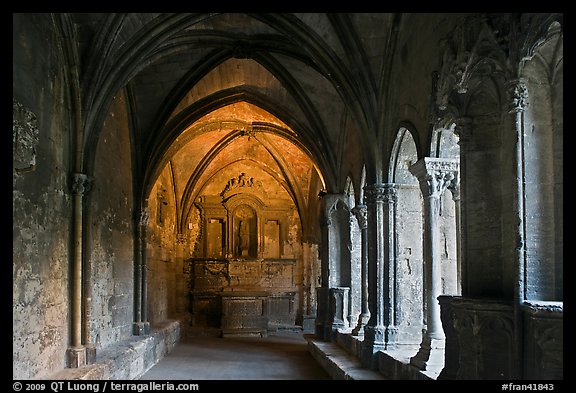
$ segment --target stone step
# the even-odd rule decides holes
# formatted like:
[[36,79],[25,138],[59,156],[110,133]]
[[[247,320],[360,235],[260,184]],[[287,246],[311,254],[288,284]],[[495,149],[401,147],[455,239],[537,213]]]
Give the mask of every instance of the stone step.
[[332,379],[339,380],[386,380],[387,378],[381,373],[375,370],[367,369],[362,367],[360,359],[350,354],[336,343],[317,340],[310,337],[306,337],[308,342],[308,349],[313,357],[328,373]]

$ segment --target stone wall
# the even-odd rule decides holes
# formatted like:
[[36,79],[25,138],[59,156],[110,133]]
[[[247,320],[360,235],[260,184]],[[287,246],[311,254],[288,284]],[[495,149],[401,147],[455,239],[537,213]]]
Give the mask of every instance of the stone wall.
[[92,303],[90,307],[91,333],[91,341],[98,349],[127,338],[132,334],[133,313],[134,247],[133,240],[134,236],[132,188],[131,153],[125,97],[121,91],[112,102],[109,114],[105,120],[96,153],[92,186],[85,199],[89,207],[85,216],[87,247],[90,251],[87,257],[91,267]]
[[50,19],[34,14],[25,16],[14,13],[13,24],[13,77],[14,119],[13,206],[13,267],[13,379],[35,378],[65,366],[65,354],[68,343],[69,314],[69,273],[68,266],[71,255],[68,249],[72,216],[68,179],[70,131],[67,120],[71,114],[64,98],[63,77],[62,71],[65,67],[61,60]]

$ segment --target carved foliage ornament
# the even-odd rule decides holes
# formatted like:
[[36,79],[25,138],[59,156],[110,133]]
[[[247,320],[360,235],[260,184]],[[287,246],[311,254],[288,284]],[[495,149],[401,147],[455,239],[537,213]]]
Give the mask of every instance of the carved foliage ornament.
[[358,221],[360,229],[367,229],[367,207],[364,205],[357,205],[359,206],[355,206],[352,210],[352,213],[354,213]]
[[382,202],[386,203],[393,204],[397,201],[397,189],[395,184],[389,183],[384,184],[375,184],[364,187],[365,194],[364,197],[365,203]]
[[514,80],[508,84],[509,106],[509,113],[518,112],[523,112],[528,105],[528,91],[526,86],[523,82],[518,80]]
[[[437,116],[448,107],[451,94],[455,92],[462,94],[467,92],[468,84],[472,74],[481,70],[495,71],[494,67],[504,69],[509,52],[510,32],[510,21],[504,16],[494,16],[488,17],[475,15],[462,20],[452,33],[441,43],[442,59],[440,72],[433,77],[433,86]],[[481,67],[482,64],[487,65],[492,63],[493,67]]]
[[424,197],[439,198],[446,189],[450,186],[452,182],[458,175],[459,167],[459,163],[457,160],[443,159],[437,159],[426,157],[409,168],[410,172],[417,177],[420,183],[420,187]]

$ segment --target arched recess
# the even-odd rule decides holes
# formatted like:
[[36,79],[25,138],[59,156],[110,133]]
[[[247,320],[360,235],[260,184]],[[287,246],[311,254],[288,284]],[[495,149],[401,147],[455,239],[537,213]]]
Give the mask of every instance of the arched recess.
[[525,62],[522,73],[528,92],[528,103],[524,116],[524,142],[523,147],[525,223],[526,248],[525,263],[525,300],[563,301],[563,39],[559,22],[553,22],[549,27],[547,36],[535,51],[533,56]]
[[513,132],[501,132],[507,125],[503,120],[505,104],[505,75],[502,65],[494,59],[486,58],[476,64],[467,83],[467,91],[462,112],[473,121],[464,128],[460,137],[461,146],[466,145],[465,151],[461,152],[466,165],[461,170],[460,181],[462,190],[463,234],[462,258],[465,265],[462,280],[462,292],[463,296],[478,297],[512,298],[514,289],[512,249],[503,248],[503,240],[507,236],[504,223],[514,220],[511,205],[511,193],[510,180],[504,180],[509,174],[504,163],[512,158],[512,154],[503,154],[501,147],[513,137]]
[[[442,287],[440,292],[445,295],[461,295],[461,266],[460,259],[461,255],[460,246],[460,198],[459,173],[448,187],[448,190],[440,195],[440,206],[438,219],[440,239],[440,262],[442,267],[441,276]],[[455,133],[456,124],[452,119],[444,122],[438,122],[432,133],[430,152],[430,157],[460,161],[460,148],[458,144],[459,139]]]
[[361,310],[361,251],[362,244],[360,227],[357,219],[353,213],[356,205],[355,201],[356,199],[353,180],[349,175],[346,180],[345,195],[347,196],[349,209],[352,213],[349,218],[350,222],[349,228],[350,232],[350,281],[349,304],[349,310],[348,315],[349,327],[353,328],[356,324]]
[[423,284],[423,225],[422,196],[417,178],[410,173],[409,169],[418,159],[416,144],[412,133],[409,128],[402,126],[397,132],[392,151],[388,175],[389,183],[393,184],[396,190],[396,203],[393,235],[395,244],[394,251],[396,277],[394,281],[395,301],[392,307],[394,307],[395,324],[398,329],[398,344],[419,344],[424,321]]
[[[213,110],[194,120],[188,126],[181,125],[182,132],[157,152],[156,167],[150,166],[148,173],[162,173],[157,179],[163,178],[168,168],[172,171],[177,219],[174,245],[152,244],[152,255],[167,254],[167,259],[184,272],[174,287],[176,309],[191,320],[190,334],[220,331],[224,334],[245,334],[249,331],[264,335],[268,330],[280,325],[303,325],[314,308],[312,304],[317,261],[303,242],[303,222],[312,220],[308,215],[315,211],[319,190],[327,188],[317,166],[295,132],[272,114],[252,103],[232,100],[229,105],[215,106]],[[256,309],[266,310],[261,319],[249,319]],[[157,193],[152,192],[148,201],[149,206],[157,206]],[[151,258],[150,264],[162,265],[162,258]],[[230,315],[231,310],[236,310],[241,314]],[[160,229],[151,226],[151,232]],[[158,186],[153,182],[152,191]]]

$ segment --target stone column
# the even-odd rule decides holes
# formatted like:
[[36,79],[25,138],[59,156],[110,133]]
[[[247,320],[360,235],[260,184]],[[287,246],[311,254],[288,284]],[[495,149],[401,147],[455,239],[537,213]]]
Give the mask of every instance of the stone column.
[[[526,248],[524,189],[524,162],[523,158],[524,150],[524,129],[523,116],[528,103],[528,93],[527,88],[523,81],[516,79],[508,82],[507,86],[508,90],[509,108],[508,112],[511,117],[513,130],[515,137],[515,147],[513,157],[513,177],[515,181],[513,185],[513,203],[512,210],[514,214],[514,237],[516,241],[514,248],[514,263],[515,277],[514,298],[514,327],[513,356],[517,359],[523,359],[523,333],[524,329],[521,308],[525,300]],[[523,370],[520,366],[511,371],[514,378],[522,378]]]
[[149,331],[149,322],[147,322],[147,315],[146,311],[147,303],[145,272],[146,268],[145,257],[146,259],[146,230],[149,218],[149,213],[146,207],[137,213],[136,218],[136,240],[135,263],[135,289],[134,294],[135,308],[135,321],[133,327],[133,335],[146,335]]
[[325,340],[329,340],[330,334],[326,335],[326,333],[329,329],[328,322],[330,320],[328,307],[329,299],[329,260],[328,243],[330,227],[332,223],[329,218],[325,217],[321,227],[322,236],[321,251],[320,287],[316,287],[317,312],[315,326],[315,336],[320,339]]
[[460,202],[461,198],[460,193],[460,177],[458,172],[450,183],[448,187],[452,194],[452,198],[455,204],[455,213],[456,235],[456,253],[457,275],[456,280],[457,294],[460,295],[462,291],[462,281],[461,276],[462,272],[461,241],[461,209]]
[[87,364],[86,350],[82,343],[82,306],[83,302],[82,293],[82,274],[83,268],[82,264],[83,254],[83,196],[89,191],[89,179],[87,175],[82,173],[73,173],[71,181],[71,190],[73,197],[73,256],[72,277],[71,284],[72,288],[71,307],[71,346],[67,351],[67,364],[69,368],[77,368]]
[[[458,143],[460,147],[460,159],[459,176],[456,177],[457,185],[451,183],[450,188],[457,190],[458,202],[456,205],[457,245],[457,263],[459,267],[459,276],[460,292],[462,296],[468,296],[470,283],[468,278],[467,259],[467,234],[466,207],[461,205],[467,201],[466,194],[466,158],[469,150],[472,131],[472,119],[467,117],[456,118],[454,132],[459,138]],[[456,203],[455,195],[453,192],[453,197]]]
[[441,269],[439,219],[440,197],[458,173],[458,161],[454,160],[425,157],[413,165],[408,170],[418,178],[424,200],[424,253],[425,275],[426,330],[423,334],[422,342],[418,353],[409,360],[411,364],[422,370],[427,370],[431,367],[441,367],[443,363],[444,335],[441,323],[440,312],[440,306],[437,298],[441,293]]
[[186,247],[189,243],[188,236],[186,233],[177,233],[176,238],[176,252],[175,265],[176,279],[174,291],[176,300],[175,309],[177,315],[180,316],[187,317],[186,310],[190,308],[186,304],[188,297],[186,296],[187,292],[187,287],[186,280],[180,279],[180,275],[179,272],[184,272],[186,262]]
[[523,156],[523,113],[528,105],[527,101],[528,95],[527,89],[523,82],[519,80],[513,80],[508,82],[509,108],[509,112],[512,122],[512,129],[515,135],[514,166],[513,170],[515,181],[513,186],[514,202],[513,210],[515,213],[515,237],[517,241],[514,248],[515,268],[517,276],[517,284],[515,290],[515,297],[518,303],[523,303],[525,296],[524,292],[525,278],[525,247],[524,214],[525,210],[524,201],[524,179]]
[[370,314],[368,302],[368,257],[367,210],[366,205],[358,205],[351,210],[355,215],[358,221],[361,232],[361,310],[358,320],[357,325],[352,331],[352,335],[357,336],[364,336],[364,329],[370,317]]
[[385,238],[384,245],[385,254],[384,263],[384,275],[383,279],[384,287],[384,322],[386,329],[386,349],[393,349],[396,345],[398,333],[398,329],[396,325],[396,311],[397,307],[396,300],[396,266],[395,243],[395,209],[397,201],[397,190],[394,183],[384,184],[384,208],[385,212],[384,229]]
[[379,351],[386,349],[386,332],[384,324],[384,311],[383,298],[384,284],[383,279],[385,254],[384,249],[384,197],[385,189],[383,184],[373,184],[365,187],[365,198],[367,207],[368,227],[368,300],[370,313],[370,317],[365,329],[364,337],[362,348],[361,362],[364,367],[373,369],[377,369],[377,360],[374,354]]

